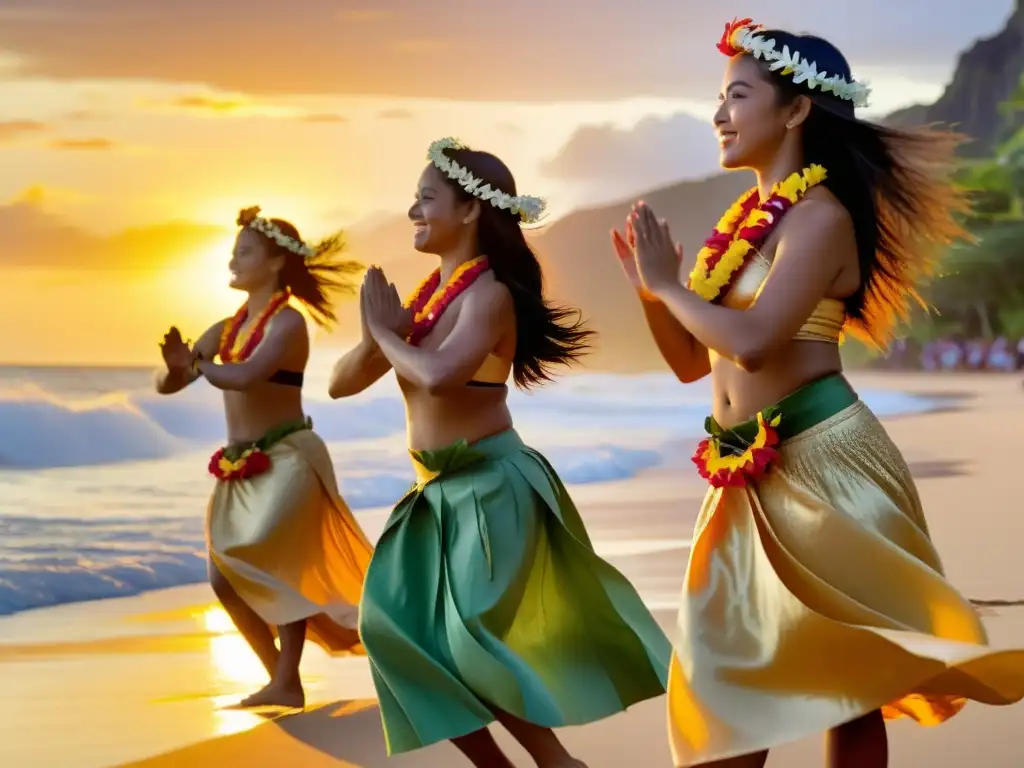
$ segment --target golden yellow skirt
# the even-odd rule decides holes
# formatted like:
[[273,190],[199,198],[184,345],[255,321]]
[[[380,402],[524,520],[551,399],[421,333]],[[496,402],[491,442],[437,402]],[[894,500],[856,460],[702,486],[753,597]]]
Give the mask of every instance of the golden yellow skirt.
[[373,548],[340,495],[330,457],[324,442],[308,427],[287,434],[264,450],[272,462],[269,471],[250,478],[218,481],[208,506],[207,535],[211,560],[241,597],[272,628],[307,619],[307,636],[330,653],[363,652],[358,635],[358,607],[364,578]]
[[[987,647],[987,635],[972,605],[944,579],[940,558],[932,544],[911,473],[879,421],[851,392],[850,398],[825,419],[782,442],[768,473],[742,487],[712,488],[705,498],[696,527],[683,590],[668,692],[670,740],[675,766],[691,766],[764,750],[823,731],[880,709],[887,719],[905,716],[929,726],[953,717],[969,700],[1000,706],[1024,699],[1024,650],[999,652]],[[796,400],[815,399],[814,384]]]

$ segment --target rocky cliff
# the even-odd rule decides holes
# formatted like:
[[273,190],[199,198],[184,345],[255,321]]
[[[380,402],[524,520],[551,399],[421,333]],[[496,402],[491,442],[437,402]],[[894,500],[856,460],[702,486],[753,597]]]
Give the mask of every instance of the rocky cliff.
[[1022,125],[1021,115],[1008,113],[1000,108],[1017,90],[1024,72],[1024,2],[1018,0],[1015,10],[1002,30],[994,36],[979,40],[959,56],[953,78],[942,95],[934,104],[913,106],[890,115],[885,122],[896,125],[920,124],[938,122],[954,126],[975,140],[965,147],[965,153],[974,156],[984,155],[1012,129]]

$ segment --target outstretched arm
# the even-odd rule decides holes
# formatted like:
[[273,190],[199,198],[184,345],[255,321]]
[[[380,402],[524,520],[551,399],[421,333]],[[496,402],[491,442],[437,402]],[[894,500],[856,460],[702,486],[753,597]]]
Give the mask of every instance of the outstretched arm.
[[[855,242],[851,220],[843,209],[823,201],[805,200],[788,213],[771,270],[757,299],[747,310],[736,310],[709,303],[668,275],[663,258],[650,255],[659,249],[664,253],[667,230],[659,225],[649,208],[641,205],[638,223],[638,258],[641,272],[648,287],[699,342],[748,371],[758,371],[770,355],[791,340],[844,268],[849,249],[841,247],[842,242]],[[653,264],[660,258],[662,266]]]
[[266,381],[283,365],[298,345],[308,348],[308,333],[303,316],[293,308],[285,308],[270,322],[265,337],[249,359],[238,363],[218,364],[208,359],[199,359],[196,368],[214,387],[223,390],[242,391],[257,383]]
[[[184,389],[197,379],[200,375],[191,367],[179,367],[171,368],[166,366],[157,372],[155,386],[158,394],[167,395],[176,393]],[[209,327],[195,344],[194,352],[203,357],[209,359],[216,355],[225,320],[222,320]]]
[[437,349],[426,350],[410,345],[398,334],[375,321],[372,306],[368,316],[371,330],[383,354],[399,376],[432,393],[463,385],[469,381],[498,343],[510,317],[514,310],[510,294],[505,287],[497,283],[479,285],[465,295],[454,328]]

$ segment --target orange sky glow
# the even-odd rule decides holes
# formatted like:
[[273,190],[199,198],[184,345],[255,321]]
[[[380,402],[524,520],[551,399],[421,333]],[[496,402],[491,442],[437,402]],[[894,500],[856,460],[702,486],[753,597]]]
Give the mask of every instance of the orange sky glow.
[[[462,0],[412,14],[411,3],[310,0],[294,18],[275,0],[215,4],[185,0],[170,14],[166,5],[105,0],[86,15],[79,1],[35,0],[0,6],[0,324],[0,364],[142,364],[156,361],[156,344],[167,325],[178,322],[191,336],[235,309],[241,297],[224,286],[236,211],[251,205],[294,222],[309,239],[404,214],[431,140],[450,134],[500,155],[516,173],[520,190],[548,197],[555,218],[577,207],[622,198],[674,180],[713,173],[715,152],[710,126],[722,63],[713,50],[724,14],[714,9],[687,12],[653,0],[633,2],[633,35],[615,41],[626,53],[609,56],[608,41],[622,35],[622,4],[599,0],[587,18],[529,0],[532,15],[502,13]],[[858,75],[872,81],[876,113],[939,96],[961,46],[1000,27],[1013,2],[983,12],[949,0],[934,0],[928,47],[895,53],[898,38],[871,43],[878,30],[842,13],[813,10],[815,31],[837,31]],[[601,180],[588,172],[655,135],[654,159],[624,180]],[[806,3],[779,2],[780,21],[806,29]],[[272,48],[282,39],[306,41],[285,56]],[[679,154],[667,173],[657,154]],[[389,254],[372,255],[386,266]]]

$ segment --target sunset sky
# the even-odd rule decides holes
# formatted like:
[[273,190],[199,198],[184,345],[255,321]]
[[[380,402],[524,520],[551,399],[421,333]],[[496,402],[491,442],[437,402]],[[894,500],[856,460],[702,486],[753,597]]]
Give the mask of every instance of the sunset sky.
[[[714,171],[717,152],[709,126],[724,61],[714,48],[726,18],[712,0],[590,0],[584,3],[381,0],[358,2],[339,0],[176,0],[0,0],[0,323],[0,363],[110,364],[150,362],[162,328],[176,321],[196,331],[235,308],[240,299],[222,286],[237,209],[259,204],[267,214],[292,219],[309,237],[405,211],[431,140],[448,134],[500,155],[513,168],[522,191],[548,196],[554,214]],[[823,34],[846,52],[858,77],[872,82],[875,114],[937,97],[951,74],[957,51],[1002,27],[1014,1],[990,0],[973,6],[960,0],[869,0],[837,4],[777,0],[773,4],[732,3],[728,15],[752,15],[767,25]]]

